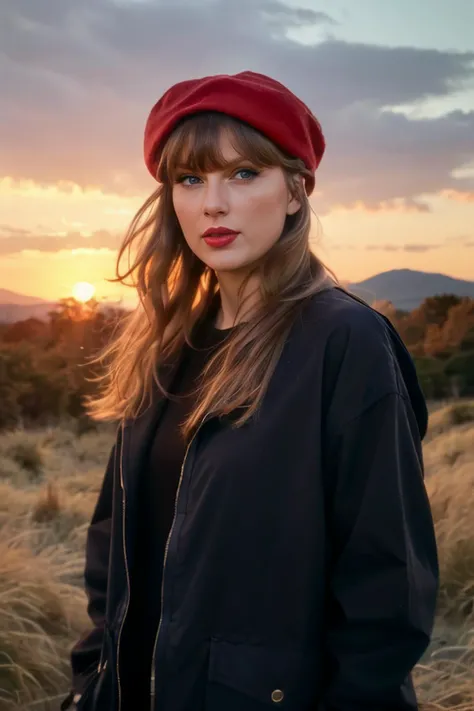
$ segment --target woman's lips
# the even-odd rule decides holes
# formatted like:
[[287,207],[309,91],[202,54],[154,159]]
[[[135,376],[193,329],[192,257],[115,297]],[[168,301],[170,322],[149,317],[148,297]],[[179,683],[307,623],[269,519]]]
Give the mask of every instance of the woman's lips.
[[225,233],[219,234],[215,234],[209,235],[203,237],[204,241],[210,246],[214,248],[221,248],[226,246],[230,244],[235,240],[239,233]]

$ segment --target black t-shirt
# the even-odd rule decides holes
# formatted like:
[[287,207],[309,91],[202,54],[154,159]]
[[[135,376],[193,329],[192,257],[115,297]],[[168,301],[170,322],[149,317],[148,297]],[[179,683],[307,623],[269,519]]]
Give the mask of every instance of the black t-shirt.
[[201,329],[196,340],[196,348],[185,347],[185,354],[169,392],[178,397],[166,401],[154,437],[150,443],[146,466],[140,474],[138,524],[133,569],[131,573],[131,598],[121,644],[121,677],[130,677],[131,683],[122,683],[123,689],[133,689],[133,699],[122,699],[124,711],[149,708],[149,695],[152,655],[161,613],[161,589],[164,552],[175,510],[175,499],[186,447],[179,427],[195,403],[195,390],[203,370],[217,346],[223,342],[232,329],[220,330],[211,325]]

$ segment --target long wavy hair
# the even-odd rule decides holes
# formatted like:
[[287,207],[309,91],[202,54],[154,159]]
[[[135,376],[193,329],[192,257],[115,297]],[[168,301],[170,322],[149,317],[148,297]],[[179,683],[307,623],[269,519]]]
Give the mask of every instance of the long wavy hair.
[[[153,393],[168,397],[159,366],[174,361],[186,343],[192,344],[194,327],[211,312],[218,295],[218,283],[215,273],[192,253],[185,240],[173,207],[172,190],[179,166],[185,165],[189,171],[203,173],[225,168],[226,162],[221,152],[219,138],[222,131],[228,132],[235,150],[257,168],[276,166],[282,167],[290,193],[298,198],[301,207],[295,214],[287,216],[281,237],[252,269],[241,289],[242,295],[249,279],[257,274],[260,293],[258,305],[244,312],[245,300],[242,296],[236,326],[209,360],[203,373],[194,408],[183,425],[183,433],[188,439],[207,415],[222,416],[237,412],[233,426],[240,426],[258,410],[298,310],[309,297],[337,279],[310,250],[311,208],[304,187],[304,177],[309,174],[302,161],[287,155],[265,136],[245,123],[219,112],[204,112],[187,118],[178,124],[164,146],[157,172],[158,188],[145,202],[132,220],[118,254],[116,266],[116,278],[108,280],[136,288],[139,298],[139,305],[124,318],[111,340],[91,362],[102,364],[101,373],[90,380],[99,383],[98,395],[86,398],[86,410],[93,419],[122,421],[140,415],[145,405],[152,406]],[[127,251],[128,267],[121,273],[121,261]],[[132,284],[125,282],[130,276]]]

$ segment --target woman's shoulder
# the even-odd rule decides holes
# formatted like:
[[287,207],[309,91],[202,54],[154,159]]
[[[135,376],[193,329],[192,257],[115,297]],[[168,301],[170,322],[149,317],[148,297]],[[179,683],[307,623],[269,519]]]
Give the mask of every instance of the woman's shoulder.
[[318,332],[318,336],[334,341],[339,339],[344,340],[364,341],[366,347],[381,345],[387,338],[391,340],[396,331],[389,320],[368,304],[355,295],[338,286],[334,286],[316,293],[310,297],[303,311],[303,322],[307,331]]
[[309,298],[302,321],[306,349],[317,360],[324,382],[324,387],[331,391],[339,402],[341,410],[359,412],[388,394],[396,394],[411,402],[419,418],[421,431],[426,418],[424,397],[420,387],[413,359],[397,331],[388,319],[362,300],[341,288],[337,287],[319,292]]

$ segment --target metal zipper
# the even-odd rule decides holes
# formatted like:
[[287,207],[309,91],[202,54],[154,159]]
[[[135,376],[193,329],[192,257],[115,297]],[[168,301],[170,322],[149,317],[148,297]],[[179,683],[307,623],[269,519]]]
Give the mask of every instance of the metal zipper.
[[[105,650],[105,641],[106,629],[107,625],[105,625],[104,632],[104,637],[101,645],[101,649],[99,662],[97,670],[100,675],[107,667],[108,663],[107,659],[104,660]],[[109,556],[108,573],[108,579],[110,579],[111,563],[111,556]],[[117,455],[117,451],[115,451],[114,458],[114,472],[116,468]],[[120,428],[120,424],[116,430],[116,442],[117,440],[118,432]]]
[[[104,653],[104,646],[105,642],[103,640],[101,647],[100,657],[99,662],[97,669],[98,673],[100,674],[102,670],[103,666],[105,668],[106,663],[105,661],[105,665],[103,661]],[[105,634],[105,629],[104,631],[104,636]]]
[[164,585],[165,575],[165,570],[169,546],[175,524],[177,513],[177,505],[187,457],[190,449],[194,441],[206,418],[205,417],[195,432],[186,449],[181,468],[179,480],[174,505],[174,515],[165,547],[163,565],[161,592],[161,613],[158,627],[154,643],[151,668],[150,698],[150,710],[154,711],[155,693],[156,688],[155,669],[156,650],[163,619]]
[[121,637],[130,602],[130,580],[126,548],[125,521],[126,523],[126,499],[122,465],[123,459],[124,435],[124,424],[122,420],[122,433],[119,464],[120,468],[120,480],[122,491],[122,538],[124,558],[127,583],[127,602],[119,630],[117,646],[117,660],[116,664],[118,695],[118,711],[121,709],[121,690],[119,665],[120,655],[120,647]]

